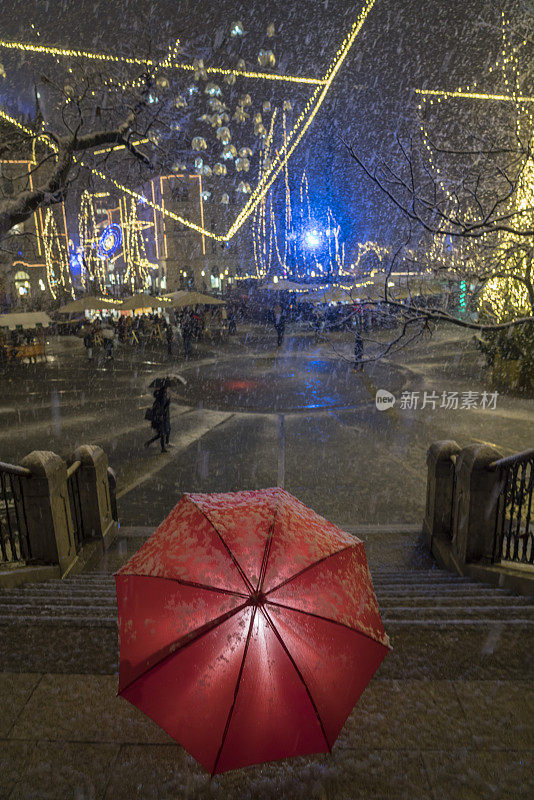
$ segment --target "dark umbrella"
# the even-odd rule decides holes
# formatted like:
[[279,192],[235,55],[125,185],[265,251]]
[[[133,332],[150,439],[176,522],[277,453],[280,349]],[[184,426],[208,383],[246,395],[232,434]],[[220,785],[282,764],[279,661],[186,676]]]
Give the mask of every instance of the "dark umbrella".
[[156,378],[149,384],[149,388],[157,389],[162,388],[164,384],[168,385],[169,387],[176,386],[180,384],[185,386],[187,382],[185,378],[180,375],[171,375],[173,376],[160,377]]

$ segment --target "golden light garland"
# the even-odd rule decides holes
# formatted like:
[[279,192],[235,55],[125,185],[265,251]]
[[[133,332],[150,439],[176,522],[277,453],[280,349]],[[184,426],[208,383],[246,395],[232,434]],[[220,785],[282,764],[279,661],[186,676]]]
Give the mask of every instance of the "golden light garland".
[[[312,79],[317,86],[297,120],[282,147],[277,153],[270,167],[264,171],[259,182],[246,204],[230,227],[226,234],[217,234],[182,217],[146,199],[146,203],[164,215],[200,234],[221,242],[226,242],[233,238],[265,196],[299,144],[319,110],[338,72],[345,60],[369,13],[375,4],[375,0],[366,0],[360,13],[335,56],[323,79]],[[155,62],[144,59],[136,59],[57,48],[2,41],[0,39],[0,46],[25,51],[91,59],[154,66]],[[81,159],[74,160],[87,168],[94,174],[126,194],[145,202],[145,198],[99,170],[87,164]],[[245,77],[265,77],[269,79],[280,80],[288,79],[299,84],[311,81],[290,76],[274,76],[268,73],[252,73],[230,69],[226,70],[213,67],[206,70],[222,74],[238,73]],[[4,112],[0,112],[0,116],[9,121],[31,136],[35,136],[34,132],[30,131]],[[184,65],[184,68],[194,70],[193,65]]]
[[[164,68],[195,72],[198,68],[191,64],[182,63],[167,59],[157,61],[148,58],[144,59],[101,53],[95,53],[89,51],[39,45],[28,43],[0,40],[0,48],[59,57],[83,59],[148,67]],[[205,67],[207,74],[234,75],[246,78],[314,85],[323,85],[327,79],[301,77],[233,68],[215,67]]]
[[51,207],[46,209],[43,230],[43,242],[45,258],[47,280],[49,289],[54,299],[56,299],[60,288],[66,293],[74,297],[74,291],[72,285],[69,264],[68,250],[61,240],[65,237],[59,234]]
[[[521,94],[519,90],[519,74],[518,51],[527,44],[527,39],[512,47],[507,38],[508,21],[501,11],[501,25],[503,45],[498,62],[489,68],[489,73],[499,69],[508,92],[502,94],[473,91],[477,84],[449,92],[441,90],[414,90],[421,95],[437,98],[438,105],[443,99],[455,98],[488,101],[513,102],[519,110],[516,120],[516,135],[519,142],[525,139],[524,129],[526,120],[530,130],[529,154],[534,146],[534,135],[533,114],[526,106],[534,101],[534,97]],[[533,314],[526,286],[511,276],[496,277],[489,280],[484,287],[481,298],[481,307],[487,306],[498,321],[504,321],[511,312],[521,315]],[[508,213],[518,225],[522,224],[527,229],[534,226],[534,161],[530,153],[521,174],[516,191],[508,206]],[[497,251],[500,256],[499,263],[510,261],[509,249],[518,243],[512,233],[504,232],[499,235]],[[422,123],[421,130],[431,166],[439,177],[441,172],[434,161],[429,137]],[[442,256],[441,263],[447,263],[452,269],[465,267],[465,260]],[[440,176],[437,181],[450,202],[454,203],[455,199]],[[533,272],[525,256],[519,258],[519,265],[515,262],[515,268]],[[512,69],[512,76],[508,77],[508,69]],[[418,108],[422,112],[422,103]]]
[[419,95],[435,96],[447,99],[454,98],[459,98],[483,100],[490,100],[510,102],[534,102],[534,96],[512,95],[462,91],[458,90],[454,91],[423,89],[415,89],[414,91]]

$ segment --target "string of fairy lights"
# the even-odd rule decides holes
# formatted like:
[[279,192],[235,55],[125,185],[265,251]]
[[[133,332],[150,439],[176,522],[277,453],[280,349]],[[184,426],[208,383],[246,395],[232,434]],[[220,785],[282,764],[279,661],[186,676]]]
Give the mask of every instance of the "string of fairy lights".
[[[143,234],[143,222],[138,219],[138,203],[200,235],[221,243],[229,242],[247,221],[251,219],[255,277],[261,278],[275,270],[286,277],[298,259],[299,238],[296,234],[294,199],[290,188],[289,161],[315,118],[375,2],[366,0],[323,77],[311,78],[235,68],[204,66],[202,62],[183,63],[179,60],[180,44],[178,40],[171,45],[166,57],[159,61],[19,42],[0,41],[0,48],[61,58],[71,58],[141,67],[167,81],[161,70],[179,70],[199,76],[222,75],[230,85],[239,78],[312,86],[313,91],[291,126],[285,108],[274,108],[262,143],[255,187],[242,181],[245,203],[225,233],[217,232],[204,225],[175,212],[165,204],[134,190],[83,158],[75,158],[75,162],[118,191],[121,222],[124,226],[123,256],[125,265],[124,279],[133,288],[147,285],[154,266],[147,258]],[[520,91],[518,55],[528,39],[512,45],[507,35],[508,21],[502,14],[503,47],[497,63],[489,68],[489,74],[500,70],[505,90],[493,93],[479,91],[478,82],[449,91],[442,89],[416,89],[422,119],[425,110],[458,100],[513,103],[517,109],[516,134],[523,141],[528,132],[533,145],[533,117],[529,107],[534,98]],[[373,241],[359,244],[354,262],[348,266],[338,223],[329,207],[325,213],[325,226],[330,231],[326,264],[320,263],[317,253],[312,249],[308,255],[314,273],[324,271],[339,277],[351,275],[360,268],[361,260],[372,252],[381,261],[388,251]],[[69,269],[67,238],[60,235],[53,215],[48,208],[41,228],[49,289],[55,298],[58,291],[73,292]],[[85,281],[89,275],[99,290],[103,292],[106,278],[105,265],[93,248],[97,227],[91,198],[82,196],[79,224],[80,244],[85,254]],[[516,308],[529,307],[525,287],[513,279],[500,277],[488,282],[483,299],[501,320],[511,302]],[[519,223],[532,225],[534,202],[534,161],[529,156],[509,209]],[[57,146],[44,130],[33,131],[0,108],[0,118],[19,129],[32,140],[33,163],[37,162],[35,148],[39,142],[57,154]],[[430,165],[448,201],[453,204],[456,200],[434,157],[430,136],[421,121],[423,140]],[[307,178],[304,172],[299,186],[297,215],[308,224],[313,223]],[[141,86],[144,78],[122,81],[110,79],[106,85],[120,92]],[[283,174],[285,200],[283,214],[278,213],[274,191],[275,181]],[[94,151],[94,155],[124,149],[124,144]],[[511,234],[502,234],[503,250],[511,244]],[[149,143],[148,138],[135,141],[137,146]],[[442,248],[440,257],[450,259]]]
[[[163,61],[22,42],[0,41],[0,49],[29,53],[37,55],[140,67],[158,77],[161,87],[167,80],[161,70],[180,70],[194,73],[196,79],[219,74],[231,85],[239,78],[313,86],[313,93],[288,131],[286,108],[292,105],[284,100],[284,135],[282,147],[271,151],[277,108],[273,110],[256,187],[250,190],[248,183],[243,182],[243,191],[250,196],[226,233],[219,233],[180,214],[132,189],[84,158],[74,157],[75,163],[88,169],[96,177],[115,188],[120,193],[125,225],[124,245],[126,266],[125,279],[141,285],[147,279],[149,267],[141,234],[137,231],[133,211],[139,203],[201,235],[222,243],[231,240],[253,213],[259,215],[264,235],[268,226],[268,216],[274,220],[272,198],[267,212],[266,196],[280,173],[284,172],[287,192],[289,193],[288,162],[319,110],[337,74],[376,0],[365,0],[360,13],[322,78],[311,78],[245,69],[240,62],[234,69],[212,66],[204,67],[203,62],[183,63],[179,60],[180,43],[177,39],[170,47]],[[57,226],[52,215],[48,214],[41,232],[49,288],[54,297],[60,291],[72,292],[72,282],[68,274],[69,256],[66,231],[60,245]],[[81,201],[78,232],[85,265],[80,278],[83,284],[90,278],[100,292],[105,284],[105,266],[95,249],[95,230],[94,207],[86,194]],[[1,109],[0,118],[16,127],[32,140],[33,163],[37,163],[36,146],[40,142],[57,155],[58,147],[44,130],[34,131]],[[128,81],[108,80],[109,87],[125,91],[142,85],[144,77]],[[124,144],[95,151],[94,155],[122,149]],[[285,261],[288,245],[285,241],[283,257],[276,239],[277,255]],[[287,205],[288,222],[291,223],[291,208]],[[147,140],[138,140],[135,145],[144,144]],[[268,248],[270,253],[273,243],[272,237]]]
[[[529,231],[534,225],[534,160],[532,156],[534,145],[534,133],[533,114],[529,104],[534,103],[534,97],[521,92],[519,53],[528,43],[527,37],[514,45],[509,38],[510,20],[501,11],[501,25],[502,47],[496,62],[489,67],[488,74],[499,72],[506,91],[497,93],[481,92],[476,81],[473,85],[449,91],[438,89],[416,89],[421,98],[418,109],[423,119],[427,104],[431,107],[455,99],[476,101],[513,103],[515,110],[515,134],[518,142],[527,142],[527,157],[519,178],[515,192],[511,196],[503,213],[519,227]],[[524,281],[517,279],[512,272],[527,277],[526,272],[533,269],[524,253],[518,257],[514,233],[501,232],[496,250],[506,259],[513,258],[513,269],[506,275],[498,275],[486,282],[480,299],[481,307],[487,307],[497,321],[504,321],[510,313],[528,315],[533,312]],[[429,164],[451,207],[455,207],[457,199],[447,185],[445,177],[436,162],[430,137],[422,121],[420,127]],[[466,260],[477,257],[464,246],[464,252],[452,255],[442,248],[440,253],[434,251],[433,258],[450,269],[465,269]],[[481,221],[480,210],[473,210],[472,221]],[[496,258],[500,272],[502,269],[502,259]],[[488,237],[481,237],[478,242],[484,244]],[[525,244],[525,237],[521,237],[523,248]]]
[[[262,177],[243,208],[228,230],[226,234],[218,234],[166,209],[154,203],[155,210],[193,230],[217,241],[226,242],[233,238],[263,199],[302,139],[322,105],[333,81],[346,58],[368,15],[376,0],[366,0],[357,18],[335,56],[323,79],[309,79],[296,76],[281,76],[275,73],[265,73],[253,72],[242,69],[233,69],[214,67],[203,68],[207,74],[233,75],[245,78],[256,78],[264,80],[282,80],[290,83],[315,84],[315,89],[288,135],[286,146],[279,151],[270,166],[262,172]],[[0,47],[28,52],[71,58],[78,58],[149,67],[160,66],[161,62],[133,57],[119,56],[65,48],[60,48],[0,40]],[[87,167],[98,177],[139,200],[141,196],[118,181],[80,159],[79,163]],[[170,64],[191,71],[198,70],[198,65],[178,64]],[[3,113],[3,118],[7,121],[14,122],[13,118]],[[33,132],[16,124],[29,135],[34,136]]]

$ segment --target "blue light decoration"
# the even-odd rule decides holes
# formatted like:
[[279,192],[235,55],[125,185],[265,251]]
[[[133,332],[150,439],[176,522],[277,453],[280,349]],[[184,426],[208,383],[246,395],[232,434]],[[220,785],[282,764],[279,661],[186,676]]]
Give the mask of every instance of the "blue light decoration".
[[75,247],[71,239],[69,242],[69,262],[70,274],[74,277],[82,275],[84,269],[83,254],[83,247]]
[[104,259],[112,258],[122,245],[123,237],[121,226],[115,223],[107,225],[103,231],[99,239],[98,246],[98,254],[99,258]]
[[308,246],[312,248],[315,248],[319,246],[321,242],[319,233],[315,228],[306,232],[305,237],[305,241]]

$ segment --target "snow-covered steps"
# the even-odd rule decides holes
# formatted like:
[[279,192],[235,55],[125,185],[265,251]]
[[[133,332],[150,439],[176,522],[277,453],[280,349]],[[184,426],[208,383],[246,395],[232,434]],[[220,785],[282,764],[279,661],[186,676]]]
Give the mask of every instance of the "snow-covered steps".
[[[385,627],[391,634],[397,627],[414,626],[428,626],[446,628],[458,626],[484,626],[498,624],[516,626],[534,626],[534,604],[530,598],[521,597],[437,570],[399,571],[382,571],[376,568],[373,572],[373,581]],[[0,590],[0,625],[16,625],[47,624],[55,626],[94,627],[116,628],[117,615],[114,576],[91,573],[64,580],[53,580],[39,584],[28,584],[9,590]]]

